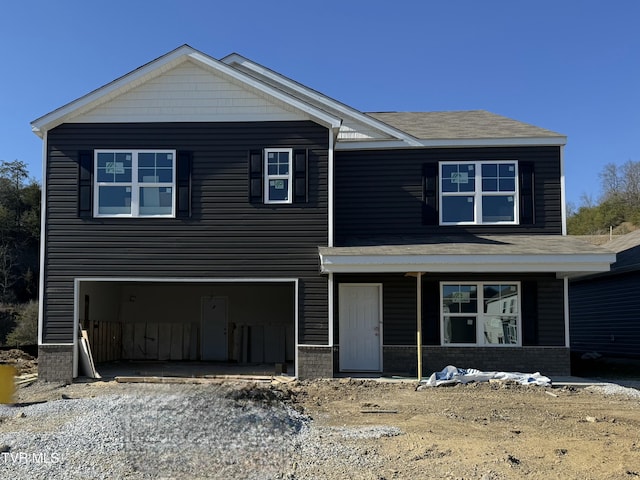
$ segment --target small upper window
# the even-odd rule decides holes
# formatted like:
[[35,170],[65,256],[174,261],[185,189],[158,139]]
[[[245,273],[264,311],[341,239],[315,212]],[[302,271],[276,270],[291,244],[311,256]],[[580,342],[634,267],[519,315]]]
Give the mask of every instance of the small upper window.
[[264,203],[292,203],[292,161],[293,153],[292,149],[265,149],[264,186]]
[[494,162],[440,162],[440,216],[441,224],[518,224],[517,161],[496,161]]
[[94,216],[143,217],[175,217],[175,166],[176,152],[172,150],[95,150],[95,177],[94,193],[95,197]]

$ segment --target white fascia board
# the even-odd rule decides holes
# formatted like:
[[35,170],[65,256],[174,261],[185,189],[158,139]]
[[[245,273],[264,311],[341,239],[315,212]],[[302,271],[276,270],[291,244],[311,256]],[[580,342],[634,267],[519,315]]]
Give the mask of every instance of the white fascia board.
[[40,241],[40,249],[39,256],[40,262],[38,304],[38,345],[43,345],[44,310],[45,274],[46,249],[45,248],[47,238],[46,234],[47,208],[47,195],[46,197],[47,188],[47,132],[45,131],[42,136],[43,140],[42,145],[42,165],[41,196]]
[[415,146],[420,146],[418,139],[381,121],[367,115],[357,110],[316,91],[250,60],[234,52],[220,60],[228,65],[235,63],[243,66],[285,87],[308,97],[318,104],[319,108],[325,107],[335,111],[340,114],[367,125],[374,129],[391,136],[402,140],[401,144]]
[[460,273],[465,272],[488,273],[507,273],[540,272],[555,273],[562,272],[566,274],[582,272],[605,272],[610,270],[610,263],[615,262],[615,254],[590,254],[588,255],[321,255],[321,273],[380,273],[423,272]]
[[234,79],[285,103],[290,105],[295,108],[320,121],[330,128],[339,128],[343,120],[312,105],[262,82],[222,62],[197,51],[190,54],[189,57],[199,62],[223,73]]
[[252,77],[241,72],[190,47],[185,45],[91,92],[31,122],[33,132],[42,138],[43,132],[63,123],[68,119],[101,104],[126,92],[150,79],[155,77],[189,59],[201,65],[217,71],[237,81],[291,106],[330,128],[339,128],[342,123],[341,119],[259,81]]
[[421,147],[444,148],[469,147],[493,147],[516,146],[564,146],[566,143],[566,137],[541,137],[539,138],[507,138],[485,139],[453,139],[431,140],[419,140],[417,145],[409,145],[405,142],[395,141],[338,141],[336,145],[336,150],[364,150],[387,149],[408,148],[417,146]]
[[31,122],[33,132],[42,137],[43,132],[63,123],[69,117],[74,116],[84,111],[95,107],[113,97],[122,94],[149,79],[165,71],[167,67],[172,68],[187,59],[187,55],[195,51],[192,47],[184,45],[148,63],[89,93]]

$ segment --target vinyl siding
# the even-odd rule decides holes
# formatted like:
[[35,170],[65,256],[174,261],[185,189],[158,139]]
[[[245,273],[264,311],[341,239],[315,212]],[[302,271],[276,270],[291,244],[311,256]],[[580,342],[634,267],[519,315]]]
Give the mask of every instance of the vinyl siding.
[[637,296],[640,291],[640,271],[610,275],[583,281],[576,281],[569,284],[571,349],[581,353],[594,351],[606,356],[619,356],[640,357],[640,303]]
[[[561,216],[560,147],[505,147],[501,148],[433,148],[404,150],[336,152],[335,210],[336,245],[358,244],[364,241],[374,244],[390,237],[404,236],[408,238],[428,234],[472,233],[477,234],[511,234],[515,233],[532,234],[561,234],[562,228]],[[423,189],[422,166],[429,163],[437,165],[441,161],[474,161],[478,160],[515,160],[534,163],[535,225],[471,226],[433,226],[423,225],[422,219]]]
[[[440,301],[439,290],[441,281],[476,281],[480,282],[503,281],[521,281],[521,293],[523,345],[534,346],[564,346],[564,328],[563,281],[556,279],[554,275],[514,274],[487,275],[469,274],[434,274],[426,273],[423,277],[422,295],[423,299],[423,345],[440,345]],[[339,283],[383,283],[383,337],[384,345],[416,345],[416,279],[399,274],[388,274],[354,275],[341,274],[335,276],[335,314],[334,343],[339,344],[338,320],[339,304],[338,287]],[[527,304],[536,303],[539,307],[533,311],[525,309]],[[526,334],[525,330],[533,333]]]
[[[311,122],[250,123],[74,124],[65,124],[51,131],[48,138],[45,307],[44,343],[71,342],[73,329],[73,279],[77,277],[292,278],[300,278],[300,343],[327,343],[327,278],[318,274],[318,245],[327,245],[327,163],[328,133],[326,129]],[[192,156],[191,218],[98,218],[80,219],[77,214],[78,151],[105,148],[163,148],[190,151]],[[309,149],[309,202],[287,205],[250,204],[248,198],[248,150],[279,146]]]
[[190,61],[186,61],[154,78],[76,118],[76,123],[125,122],[233,121],[280,121],[299,120],[304,117],[283,102],[273,99],[267,99],[263,93],[253,91],[250,87],[231,81],[221,73],[199,67]]

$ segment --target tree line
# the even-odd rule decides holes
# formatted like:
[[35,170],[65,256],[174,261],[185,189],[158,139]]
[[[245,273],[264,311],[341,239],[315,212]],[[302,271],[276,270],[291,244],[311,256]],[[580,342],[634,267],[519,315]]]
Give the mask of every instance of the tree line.
[[0,161],[0,345],[14,345],[35,343],[37,331],[37,305],[39,270],[40,220],[41,188],[37,181],[30,178],[26,164],[18,160],[13,161]]
[[568,205],[567,230],[569,235],[595,235],[608,233],[612,227],[621,234],[640,227],[640,161],[630,160],[620,166],[612,163],[606,164],[599,175],[602,192],[601,196],[597,201],[588,195],[582,195],[581,204],[578,208],[570,204]]

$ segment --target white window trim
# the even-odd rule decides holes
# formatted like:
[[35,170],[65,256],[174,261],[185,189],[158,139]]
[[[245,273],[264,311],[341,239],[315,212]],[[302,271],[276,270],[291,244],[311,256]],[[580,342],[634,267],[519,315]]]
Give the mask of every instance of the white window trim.
[[[439,221],[440,225],[519,225],[519,172],[517,160],[494,160],[472,161],[462,161],[455,161],[439,162],[438,182],[439,202]],[[482,198],[486,196],[497,196],[510,195],[506,192],[482,192],[482,176],[481,167],[486,164],[515,164],[515,189],[513,193],[514,199],[514,221],[482,222]],[[461,165],[474,165],[475,173],[475,190],[472,192],[443,192],[442,188],[443,174],[443,166],[452,164]],[[448,197],[451,196],[474,196],[474,221],[456,222],[443,222],[443,197]]]
[[[176,211],[176,163],[177,159],[176,150],[158,149],[100,149],[94,151],[93,173],[94,177],[93,216],[101,218],[174,218]],[[172,153],[172,180],[170,186],[168,182],[154,182],[145,183],[141,186],[148,187],[171,187],[172,191],[172,206],[170,214],[142,215],[139,212],[140,201],[139,194],[141,184],[138,180],[138,153]],[[132,175],[131,182],[98,182],[98,155],[101,153],[130,153],[132,156]],[[102,186],[130,186],[132,190],[131,193],[131,214],[109,214],[99,213],[100,204],[99,199],[99,188]]]
[[[439,306],[440,316],[440,345],[444,347],[489,347],[493,348],[514,347],[522,347],[522,293],[521,282],[508,280],[495,280],[475,282],[461,281],[450,280],[452,281],[441,281],[439,287],[439,294],[440,302]],[[478,339],[484,340],[484,322],[479,320],[485,315],[492,316],[494,315],[484,314],[484,285],[497,285],[495,284],[512,285],[516,285],[518,290],[518,298],[516,319],[517,327],[517,342],[514,344],[493,344],[482,341],[478,342]],[[444,320],[445,315],[443,309],[444,302],[443,295],[443,285],[471,285],[476,286],[478,293],[478,311],[474,314],[447,314],[450,316],[476,316],[476,343],[445,343]]]
[[[264,155],[263,165],[264,175],[264,183],[263,187],[264,195],[264,204],[289,204],[293,203],[292,195],[293,191],[292,187],[293,181],[293,148],[264,148]],[[286,151],[289,155],[289,166],[287,175],[269,175],[268,170],[268,153],[280,153]],[[287,200],[271,200],[269,197],[269,180],[286,179],[288,187],[287,194]]]

